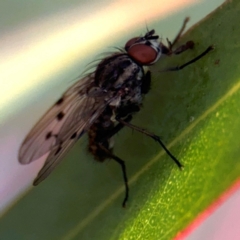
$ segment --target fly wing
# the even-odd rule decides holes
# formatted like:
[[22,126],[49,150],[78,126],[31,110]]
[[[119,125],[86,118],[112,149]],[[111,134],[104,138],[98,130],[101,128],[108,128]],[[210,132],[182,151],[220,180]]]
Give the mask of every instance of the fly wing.
[[66,154],[68,150],[70,150],[76,141],[77,140],[69,140],[64,142],[59,146],[55,146],[54,150],[53,148],[52,150],[48,156],[42,168],[39,172],[37,176],[34,180],[33,185],[37,185],[45,179],[55,168],[61,161],[62,160],[64,155]]
[[42,118],[34,127],[27,136],[21,146],[19,153],[19,162],[23,164],[27,164],[39,158],[48,152],[48,156],[43,167],[39,173],[34,183],[35,185],[47,177],[54,168],[60,161],[62,157],[71,147],[77,140],[89,127],[104,110],[109,101],[105,101],[105,97],[106,93],[102,92],[100,95],[98,90],[98,95],[88,94],[89,88],[90,90],[94,83],[94,72],[79,81],[69,88],[65,93]]

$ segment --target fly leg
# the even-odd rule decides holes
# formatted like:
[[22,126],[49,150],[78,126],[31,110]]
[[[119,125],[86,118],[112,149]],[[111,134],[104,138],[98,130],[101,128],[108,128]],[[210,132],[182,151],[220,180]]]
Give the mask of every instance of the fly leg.
[[159,143],[165,151],[176,164],[180,169],[184,166],[177,160],[175,156],[172,155],[172,154],[167,148],[161,140],[160,137],[144,129],[134,125],[121,119],[122,118],[118,118],[117,121],[122,124],[132,129],[142,133],[150,137]]
[[[129,191],[128,180],[126,170],[126,166],[124,160],[121,159],[112,153],[108,148],[104,146],[104,142],[108,141],[111,137],[112,137],[124,127],[125,125],[121,123],[118,123],[115,127],[108,132],[99,142],[98,145],[101,149],[101,150],[105,152],[106,156],[114,160],[119,164],[120,164],[122,171],[125,188],[125,196],[122,205],[122,207],[125,207],[129,196]],[[130,122],[132,119],[132,115],[130,115],[125,118],[125,122]]]
[[[189,17],[188,17],[186,18],[185,18],[182,26],[175,38],[172,42],[167,38],[168,46],[169,53],[167,54],[173,54],[171,53],[179,54],[179,53],[187,50],[188,49],[193,47],[194,43],[191,41],[187,42],[184,46],[186,45],[186,47],[184,47],[183,46],[182,51],[179,52],[179,50],[177,51],[176,52],[177,48],[174,52],[173,49],[174,45],[176,45],[176,44],[179,40],[181,38],[182,34],[184,31],[186,27],[188,20],[189,22]],[[182,47],[178,48],[179,49]],[[190,44],[191,43],[193,44]]]
[[[194,43],[193,41],[189,41],[175,49],[172,48],[176,45],[186,27],[186,25],[189,20],[189,18],[185,18],[184,22],[179,32],[173,41],[172,43],[168,38],[167,40],[168,46],[165,46],[165,45],[161,43],[160,46],[162,50],[162,53],[168,55],[176,54],[177,55],[189,49],[191,49],[194,47]],[[215,48],[213,46],[209,46],[206,50],[196,57],[185,63],[179,66],[172,67],[162,70],[163,71],[177,71],[182,69],[191,64],[195,62],[204,56],[209,52]]]
[[189,49],[192,49],[194,45],[194,43],[193,41],[189,41],[181,46],[174,50],[173,48],[179,40],[181,38],[182,34],[186,27],[187,23],[189,20],[188,16],[187,18],[185,18],[182,26],[180,30],[175,38],[172,42],[167,38],[166,41],[167,39],[168,46],[165,46],[162,42],[160,45],[163,54],[171,55],[174,54],[179,54]]
[[176,71],[180,70],[193,63],[200,59],[212,50],[215,48],[213,46],[209,46],[206,50],[196,57],[189,61],[179,66],[171,67],[164,70],[162,71]]
[[115,155],[108,149],[101,144],[99,144],[99,146],[109,157],[110,158],[114,160],[119,164],[120,164],[122,170],[124,183],[125,185],[125,195],[122,205],[122,207],[125,207],[129,196],[129,191],[128,180],[126,170],[126,166],[124,160],[121,159]]
[[[119,132],[124,126],[124,124],[120,123],[119,123],[112,129],[106,134],[105,135],[100,141],[100,145],[101,144],[109,139]],[[132,119],[132,115],[129,115],[124,121],[126,122],[130,122]]]

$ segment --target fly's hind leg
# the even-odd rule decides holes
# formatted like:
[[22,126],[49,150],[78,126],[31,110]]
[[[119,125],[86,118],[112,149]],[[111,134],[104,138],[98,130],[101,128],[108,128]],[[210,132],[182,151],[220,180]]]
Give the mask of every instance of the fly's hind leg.
[[[104,152],[107,157],[112,159],[116,161],[121,166],[123,177],[125,188],[125,196],[122,205],[122,207],[125,207],[129,196],[129,191],[128,180],[126,170],[126,166],[124,160],[123,160],[115,155],[113,154],[111,150],[104,146],[104,142],[105,142],[112,137],[122,129],[125,125],[121,123],[119,123],[101,139],[98,144],[99,148]],[[130,122],[132,118],[132,115],[130,115],[125,118],[125,122]]]
[[123,160],[115,155],[108,149],[101,144],[99,144],[99,146],[106,154],[110,158],[114,160],[119,164],[120,164],[122,170],[123,178],[125,186],[125,195],[122,205],[122,207],[125,207],[129,196],[129,191],[128,180],[126,170],[126,166],[124,160]]

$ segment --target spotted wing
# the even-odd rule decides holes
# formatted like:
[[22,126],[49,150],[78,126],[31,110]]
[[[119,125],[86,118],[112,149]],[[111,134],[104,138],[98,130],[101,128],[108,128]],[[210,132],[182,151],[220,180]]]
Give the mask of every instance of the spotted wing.
[[94,72],[79,81],[67,90],[65,93],[42,118],[34,127],[26,137],[19,151],[19,162],[23,164],[27,164],[39,158],[48,152],[48,155],[44,165],[34,182],[34,185],[36,185],[47,177],[60,161],[62,157],[73,145],[77,140],[89,127],[103,111],[105,108],[107,103],[104,96],[105,92],[96,96],[93,94],[88,94],[89,89],[93,86],[94,80]]

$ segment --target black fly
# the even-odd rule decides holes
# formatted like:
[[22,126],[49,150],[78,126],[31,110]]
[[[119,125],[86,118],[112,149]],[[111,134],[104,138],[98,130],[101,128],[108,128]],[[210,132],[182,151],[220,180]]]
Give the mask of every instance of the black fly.
[[[25,139],[19,151],[19,162],[23,164],[27,164],[35,160],[48,153],[45,163],[33,183],[35,186],[45,179],[60,162],[65,154],[84,133],[88,133],[89,141],[89,150],[94,156],[96,160],[102,162],[106,159],[112,159],[119,163],[121,167],[125,184],[125,197],[122,204],[124,207],[128,199],[129,190],[125,161],[113,154],[113,136],[125,126],[140,132],[150,137],[159,143],[174,162],[181,168],[181,164],[170,152],[158,136],[134,125],[130,123],[133,114],[139,111],[141,107],[144,94],[149,92],[151,81],[150,71],[144,72],[143,66],[151,65],[158,61],[162,54],[170,55],[175,54],[179,54],[193,47],[194,43],[190,41],[174,50],[173,48],[181,36],[189,19],[186,18],[181,29],[173,42],[170,42],[167,38],[168,46],[158,41],[159,39],[154,30],[149,31],[142,37],[136,37],[131,39],[127,42],[123,51],[116,52],[105,58],[97,65],[96,70],[79,81],[69,88],[57,102],[53,106],[40,120],[30,132]],[[196,61],[208,53],[214,47],[210,46],[200,55],[183,65],[167,69],[169,71],[174,71],[179,70]]]

